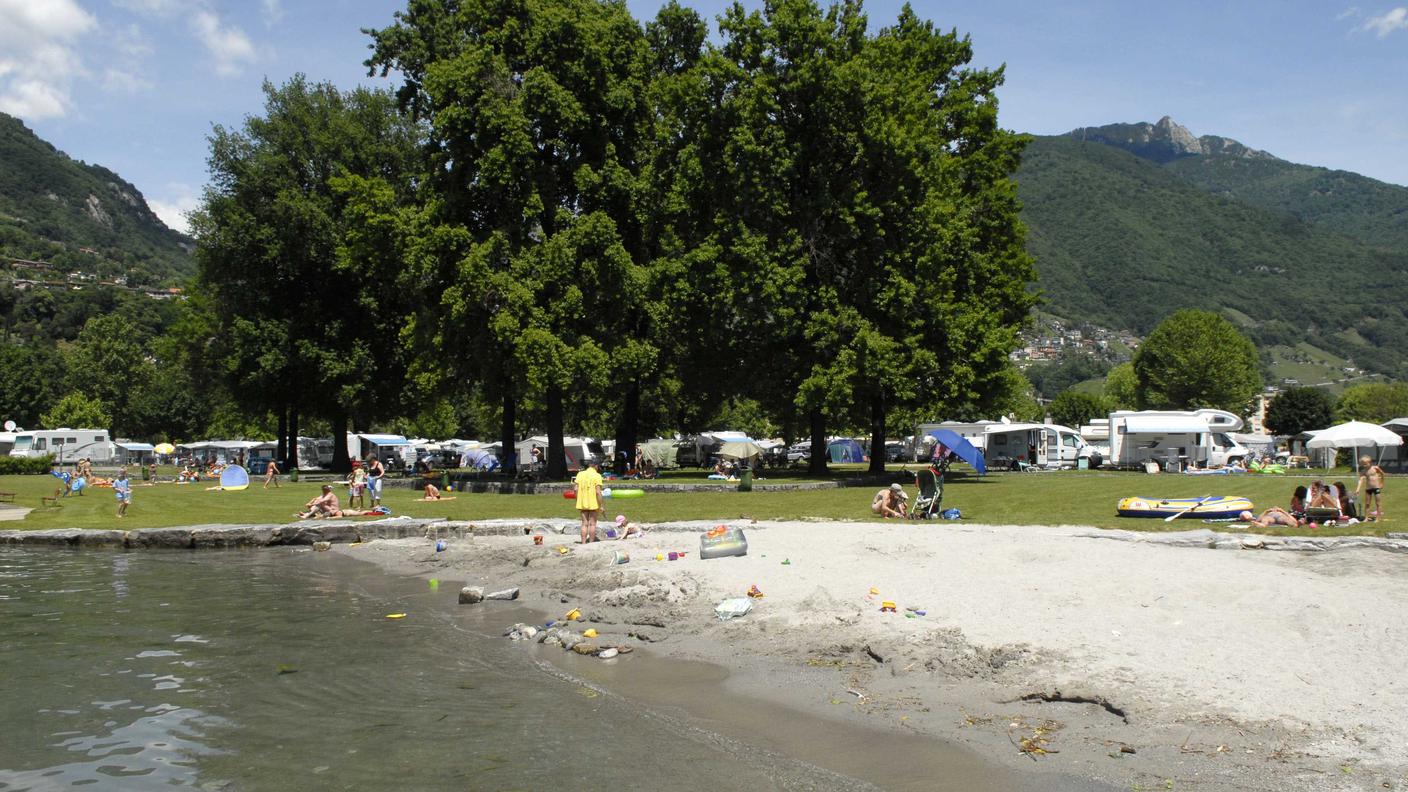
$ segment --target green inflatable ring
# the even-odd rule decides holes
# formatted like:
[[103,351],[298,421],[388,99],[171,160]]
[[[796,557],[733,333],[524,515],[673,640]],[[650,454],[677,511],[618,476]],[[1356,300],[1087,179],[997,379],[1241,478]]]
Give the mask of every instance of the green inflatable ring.
[[645,491],[641,489],[616,489],[612,488],[610,495],[611,499],[626,499],[644,497]]

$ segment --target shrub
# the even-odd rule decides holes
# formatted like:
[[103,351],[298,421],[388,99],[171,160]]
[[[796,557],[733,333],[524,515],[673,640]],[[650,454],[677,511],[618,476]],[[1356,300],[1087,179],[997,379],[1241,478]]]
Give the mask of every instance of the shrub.
[[49,474],[53,458],[50,454],[37,457],[20,457],[0,456],[0,475]]

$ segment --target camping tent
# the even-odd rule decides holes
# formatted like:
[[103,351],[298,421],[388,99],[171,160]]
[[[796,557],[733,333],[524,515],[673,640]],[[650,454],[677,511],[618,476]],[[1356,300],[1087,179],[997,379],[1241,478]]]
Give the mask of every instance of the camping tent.
[[717,453],[717,456],[740,460],[752,460],[762,454],[762,448],[752,441],[731,441],[723,443]]
[[828,447],[828,453],[832,463],[858,463],[866,461],[864,450],[856,440],[844,439],[831,441]]
[[1403,444],[1403,438],[1395,432],[1379,425],[1356,421],[1350,421],[1318,432],[1308,441],[1307,447],[1312,449],[1325,448],[1332,448],[1336,449],[1353,448],[1357,457],[1359,448],[1374,447],[1399,446]]

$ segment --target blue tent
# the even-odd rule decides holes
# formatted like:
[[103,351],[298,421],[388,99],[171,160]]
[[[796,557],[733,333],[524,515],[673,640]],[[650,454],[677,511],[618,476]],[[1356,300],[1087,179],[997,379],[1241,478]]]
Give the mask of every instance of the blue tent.
[[837,440],[829,443],[828,452],[831,462],[836,463],[858,463],[866,461],[864,451],[860,444],[853,440]]

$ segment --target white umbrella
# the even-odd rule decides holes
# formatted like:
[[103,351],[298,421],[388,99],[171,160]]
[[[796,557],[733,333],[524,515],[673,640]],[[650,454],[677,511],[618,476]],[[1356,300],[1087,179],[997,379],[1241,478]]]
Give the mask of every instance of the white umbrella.
[[1358,448],[1372,446],[1398,446],[1403,444],[1403,438],[1394,432],[1381,426],[1359,421],[1351,421],[1318,432],[1307,444],[1307,448],[1354,448],[1357,458]]
[[757,444],[751,441],[731,441],[723,444],[717,454],[722,457],[738,459],[751,459],[761,454],[762,450]]

